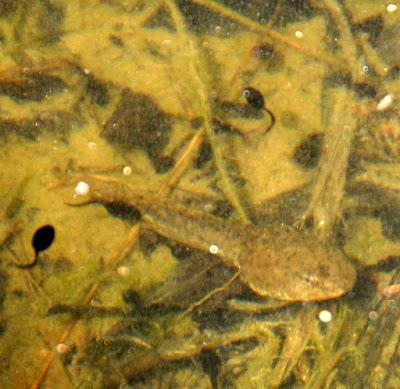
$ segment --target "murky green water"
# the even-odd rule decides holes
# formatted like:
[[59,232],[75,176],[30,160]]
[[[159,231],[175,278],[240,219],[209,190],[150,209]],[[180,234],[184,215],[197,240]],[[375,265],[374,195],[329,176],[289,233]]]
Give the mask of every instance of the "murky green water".
[[[399,261],[400,250],[399,43],[400,4],[377,1],[160,1],[16,1],[0,0],[0,165],[1,169],[0,386],[6,388],[170,388],[395,388],[399,386]],[[189,226],[181,223],[175,235],[157,228],[168,240],[143,227],[138,233],[139,216],[126,196],[110,207],[94,204],[76,207],[67,204],[81,198],[89,174],[111,183],[113,196],[119,192],[115,180],[157,200],[166,197],[173,203],[225,219],[221,225],[254,223],[259,228],[299,229],[325,246],[340,250],[359,275],[355,286],[331,301],[322,289],[315,301],[286,301],[284,293],[278,307],[244,280],[235,262],[221,261],[212,248],[209,254],[187,246],[196,239],[184,238]],[[304,262],[285,262],[279,257],[276,262],[286,275],[276,285],[291,279]],[[53,226],[56,238],[40,233],[42,226]],[[305,274],[303,279],[321,286],[323,271],[315,280]],[[246,273],[263,277],[265,267]],[[212,224],[208,236],[219,232]],[[283,248],[291,242],[272,242]]]

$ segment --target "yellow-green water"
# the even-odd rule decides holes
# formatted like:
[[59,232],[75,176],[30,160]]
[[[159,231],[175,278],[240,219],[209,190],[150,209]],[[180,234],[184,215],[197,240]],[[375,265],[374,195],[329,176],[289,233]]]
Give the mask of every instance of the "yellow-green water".
[[[291,388],[394,388],[399,386],[398,301],[390,292],[398,286],[399,226],[399,118],[400,64],[389,48],[398,49],[400,11],[381,1],[247,1],[165,1],[4,1],[0,1],[0,181],[1,185],[0,346],[0,388],[21,388],[184,387]],[[251,312],[237,312],[232,297],[259,299],[230,283],[235,271],[210,264],[205,254],[189,251],[147,235],[136,245],[134,221],[113,216],[98,204],[75,208],[66,204],[76,183],[73,174],[85,172],[118,179],[143,190],[157,191],[191,207],[208,210],[216,208],[222,216],[247,222],[297,224],[315,195],[317,199],[310,212],[317,233],[342,249],[358,270],[360,282],[352,293],[334,301],[293,305],[260,316],[252,304],[244,304]],[[33,262],[32,235],[43,224],[55,226],[55,242],[40,254],[36,265],[25,269],[15,266]],[[250,85],[260,91],[277,122],[267,134],[263,133],[270,120],[265,112],[249,114],[242,91]],[[143,299],[158,285],[162,288],[155,294],[180,305],[179,310],[156,311],[129,304],[136,292]],[[170,189],[165,189],[177,160],[187,164]],[[309,141],[329,132],[331,137],[325,146]],[[332,312],[332,321],[323,324],[318,315],[323,309]],[[393,103],[382,110],[378,104],[385,95],[393,95]],[[343,155],[347,138],[352,145],[348,161]],[[231,129],[216,132],[216,119]],[[327,185],[317,178],[320,171],[327,172]],[[332,158],[318,166],[319,153]],[[347,131],[350,135],[344,140],[334,134]],[[131,167],[132,173],[124,176],[123,167]]]

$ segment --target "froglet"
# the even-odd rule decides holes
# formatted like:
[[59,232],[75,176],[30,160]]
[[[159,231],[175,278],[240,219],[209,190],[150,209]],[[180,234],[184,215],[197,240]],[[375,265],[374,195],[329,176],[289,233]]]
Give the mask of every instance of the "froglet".
[[147,227],[167,238],[194,248],[210,252],[219,257],[225,263],[238,268],[241,280],[259,296],[266,296],[286,302],[327,300],[339,297],[352,289],[356,279],[356,272],[353,266],[340,250],[320,242],[316,238],[301,231],[292,230],[284,226],[261,228],[223,219],[204,212],[183,206],[161,197],[156,197],[155,193],[136,190],[116,180],[85,176],[82,179],[89,184],[90,189],[88,194],[67,202],[72,205],[81,205],[91,203],[111,204],[120,203],[133,207],[138,211]]

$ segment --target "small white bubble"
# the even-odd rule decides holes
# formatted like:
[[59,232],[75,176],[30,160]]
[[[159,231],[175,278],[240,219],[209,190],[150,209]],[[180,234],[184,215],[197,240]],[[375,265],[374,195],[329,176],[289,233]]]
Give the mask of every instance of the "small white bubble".
[[89,75],[90,74],[90,70],[88,68],[84,68],[83,71],[86,75]]
[[209,247],[209,252],[213,254],[217,254],[219,250],[219,247],[217,245],[213,244],[212,243]]
[[318,316],[321,322],[327,323],[331,321],[332,319],[332,313],[330,311],[326,310],[321,310],[323,311],[320,311]]
[[60,354],[65,354],[68,350],[69,347],[64,343],[58,343],[56,347],[56,351]]
[[376,109],[379,112],[381,112],[385,110],[391,106],[393,102],[394,98],[394,95],[390,93],[387,93],[378,103]]
[[98,145],[94,142],[88,142],[88,148],[91,150],[96,150],[97,146]]
[[364,65],[362,66],[362,70],[364,73],[368,73],[369,72],[369,68],[368,65]]
[[89,185],[85,182],[84,181],[80,181],[75,187],[74,191],[75,195],[80,196],[84,196],[88,194],[90,189]]
[[373,310],[374,311],[370,311],[368,315],[368,316],[371,321],[374,321],[378,319],[378,314],[377,312]]
[[298,31],[295,31],[294,35],[297,37],[295,38],[302,39],[304,38],[304,35],[302,31],[296,30]]
[[209,203],[208,203],[204,205],[204,210],[209,213],[210,213],[215,210],[215,208],[213,204]]
[[387,5],[386,8],[387,12],[391,13],[396,11],[398,7],[397,6],[396,4],[392,3],[391,3]]
[[132,168],[129,166],[125,166],[123,169],[123,175],[128,176],[132,174]]
[[119,129],[119,124],[115,122],[112,124],[112,128],[115,130]]
[[117,271],[119,275],[125,277],[129,275],[130,271],[130,269],[126,266],[121,266],[119,267],[118,267]]

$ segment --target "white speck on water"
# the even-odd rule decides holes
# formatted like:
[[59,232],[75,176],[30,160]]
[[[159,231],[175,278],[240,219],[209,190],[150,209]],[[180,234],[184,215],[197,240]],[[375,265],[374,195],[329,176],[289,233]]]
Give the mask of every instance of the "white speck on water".
[[332,313],[330,311],[326,310],[321,310],[323,311],[320,311],[318,316],[321,322],[327,323],[331,321],[332,319]]
[[219,247],[216,245],[215,244],[211,244],[209,247],[209,252],[212,254],[217,254],[219,250]]
[[59,343],[58,345],[57,343],[56,349],[57,353],[61,354],[65,354],[68,350],[68,346],[64,343]]
[[129,166],[125,166],[123,169],[123,175],[128,176],[132,174],[132,168]]
[[215,208],[213,204],[209,203],[208,203],[204,205],[204,210],[209,213],[210,213],[215,210]]
[[90,70],[88,68],[84,68],[83,71],[86,75],[89,75],[90,74]]
[[118,267],[117,271],[119,275],[125,277],[129,275],[130,271],[129,267],[125,266],[121,266],[119,267]]
[[75,187],[74,191],[75,195],[80,196],[84,196],[88,194],[90,189],[89,185],[85,182],[84,181],[80,181]]
[[396,4],[392,3],[391,3],[387,5],[386,8],[387,12],[392,13],[396,11],[398,7],[397,6]]
[[385,110],[391,106],[393,102],[394,98],[394,95],[390,93],[387,93],[378,103],[376,109],[379,112],[381,112]]
[[362,66],[362,70],[364,73],[368,73],[369,69],[368,65],[364,65]]
[[88,148],[91,150],[96,150],[97,146],[98,145],[94,142],[88,142]]
[[375,311],[373,310],[369,312],[368,316],[371,321],[374,321],[378,319],[378,313]]
[[304,35],[302,31],[296,30],[298,31],[295,31],[294,35],[297,37],[295,38],[302,39],[304,38]]

